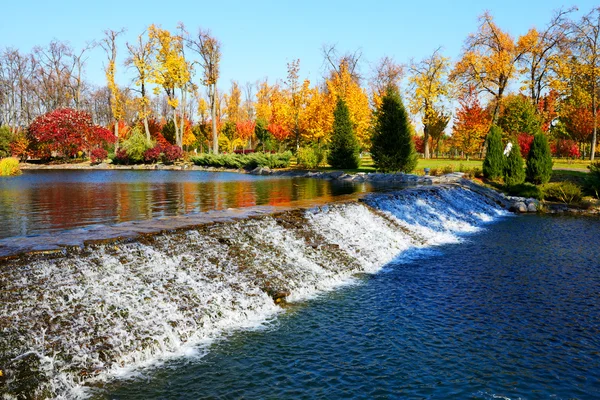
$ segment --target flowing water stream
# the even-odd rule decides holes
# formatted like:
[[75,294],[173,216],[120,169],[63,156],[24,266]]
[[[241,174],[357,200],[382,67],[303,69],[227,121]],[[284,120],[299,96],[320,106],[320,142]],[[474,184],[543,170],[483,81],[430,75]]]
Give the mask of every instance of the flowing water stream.
[[[462,187],[451,185],[409,189],[393,193],[367,195],[361,202],[353,201],[217,223],[127,241],[70,248],[61,254],[24,256],[0,261],[0,370],[0,395],[9,396],[103,398],[296,398],[368,396],[431,395],[436,386],[436,371],[448,361],[447,379],[454,379],[463,394],[471,393],[459,384],[474,378],[458,373],[453,358],[472,350],[476,361],[488,342],[458,333],[446,347],[444,332],[452,324],[465,333],[493,330],[486,338],[491,344],[504,338],[496,333],[512,327],[487,326],[481,319],[489,312],[521,319],[493,307],[482,307],[476,320],[460,309],[478,306],[472,290],[497,294],[488,278],[483,287],[448,278],[455,270],[436,269],[434,261],[421,275],[412,276],[405,266],[416,261],[427,264],[450,246],[454,261],[483,228],[514,219],[489,199]],[[486,244],[497,252],[479,263],[492,266],[501,263],[511,243]],[[465,269],[457,271],[471,280],[494,271],[471,269],[465,261]],[[590,299],[591,323],[598,323],[597,298]],[[402,369],[388,358],[394,353],[408,364]],[[581,342],[586,355],[599,343]],[[420,309],[421,296],[432,301],[432,307]],[[508,336],[509,342],[528,340],[522,335]],[[593,269],[589,279],[598,285],[598,272]],[[586,290],[578,295],[598,296],[598,291]],[[488,388],[483,385],[480,391],[485,398]],[[597,373],[598,361],[590,367]],[[400,390],[406,377],[406,392]],[[483,377],[492,373],[482,368]],[[493,355],[503,362],[502,353]],[[474,360],[464,367],[474,368]],[[421,284],[430,289],[420,292]]]

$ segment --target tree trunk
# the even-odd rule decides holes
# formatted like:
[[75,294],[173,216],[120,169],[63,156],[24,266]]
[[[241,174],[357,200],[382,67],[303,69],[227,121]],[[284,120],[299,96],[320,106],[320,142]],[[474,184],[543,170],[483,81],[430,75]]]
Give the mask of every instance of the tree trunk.
[[144,116],[143,121],[145,131],[146,135],[146,137],[149,143],[151,141],[151,137],[149,129],[147,116]]
[[594,89],[592,96],[593,118],[593,130],[592,139],[591,154],[590,159],[593,163],[595,156],[595,150],[597,138],[597,112],[596,101],[595,86]]
[[429,139],[429,129],[428,125],[425,125],[424,128],[424,157],[425,159],[429,159],[430,158]]
[[114,134],[116,138],[115,145],[115,153],[118,151],[119,147],[119,129],[118,124],[119,126],[119,121],[117,120],[115,120],[114,130]]
[[219,151],[218,136],[217,130],[216,111],[216,87],[213,86],[212,91],[210,95],[211,107],[212,129],[213,143],[213,153],[218,155]]
[[183,87],[182,89],[182,98],[181,111],[182,109],[181,122],[180,134],[177,139],[177,143],[179,147],[183,148],[183,138],[185,126],[185,116],[186,98],[185,93]]

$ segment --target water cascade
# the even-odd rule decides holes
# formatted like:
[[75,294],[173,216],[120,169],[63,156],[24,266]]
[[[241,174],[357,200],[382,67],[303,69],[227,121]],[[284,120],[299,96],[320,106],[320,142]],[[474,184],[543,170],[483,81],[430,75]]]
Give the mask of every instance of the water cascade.
[[408,189],[399,192],[368,195],[359,202],[334,203],[310,209],[288,211],[273,215],[253,217],[238,221],[207,224],[198,228],[144,237],[136,241],[108,243],[75,247],[53,255],[26,255],[0,260],[0,394],[7,398],[26,396],[37,398],[85,398],[89,388],[124,374],[157,364],[172,357],[201,356],[211,342],[235,330],[256,328],[285,310],[284,303],[304,300],[349,282],[359,273],[375,273],[395,258],[436,245],[460,241],[462,235],[506,213],[490,199],[460,186],[449,185]]

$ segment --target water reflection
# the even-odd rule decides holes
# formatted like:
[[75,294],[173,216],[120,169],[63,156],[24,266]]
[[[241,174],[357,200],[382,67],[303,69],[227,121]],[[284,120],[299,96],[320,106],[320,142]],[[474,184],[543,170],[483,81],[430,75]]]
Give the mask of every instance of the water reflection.
[[260,177],[230,173],[214,173],[194,171],[26,171],[22,176],[10,178],[0,178],[0,238],[40,234],[96,224],[112,224],[128,221],[201,212],[218,209],[251,207],[257,205],[288,205],[294,201],[321,198],[330,198],[337,195],[372,190],[368,184],[355,184],[312,179]]

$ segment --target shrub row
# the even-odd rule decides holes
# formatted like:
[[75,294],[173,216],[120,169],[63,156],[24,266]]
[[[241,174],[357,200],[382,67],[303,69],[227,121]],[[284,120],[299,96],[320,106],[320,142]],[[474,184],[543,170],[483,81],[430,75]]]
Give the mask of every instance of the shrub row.
[[201,154],[190,159],[196,165],[206,167],[211,167],[237,169],[246,169],[250,170],[258,167],[281,168],[285,168],[289,166],[292,155],[292,152],[288,152],[272,154],[260,153],[238,154]]

